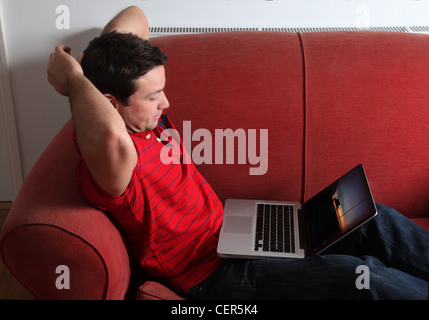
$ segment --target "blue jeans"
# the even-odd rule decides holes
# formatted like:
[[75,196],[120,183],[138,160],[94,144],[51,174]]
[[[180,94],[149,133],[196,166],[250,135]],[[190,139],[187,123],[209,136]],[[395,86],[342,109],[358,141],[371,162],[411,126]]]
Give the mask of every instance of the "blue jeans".
[[[225,259],[215,272],[201,283],[191,288],[185,297],[189,299],[428,299],[429,263],[429,233],[393,209],[377,203],[379,212],[377,216],[317,256],[301,259]],[[361,270],[357,267],[363,265],[366,270]]]

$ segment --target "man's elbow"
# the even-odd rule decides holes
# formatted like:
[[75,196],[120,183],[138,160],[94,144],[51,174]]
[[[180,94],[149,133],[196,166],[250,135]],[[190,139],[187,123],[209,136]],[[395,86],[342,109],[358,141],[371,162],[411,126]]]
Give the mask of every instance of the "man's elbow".
[[132,161],[136,162],[137,156],[135,148],[133,142],[131,138],[127,132],[118,132],[112,131],[105,135],[104,146],[104,152],[106,152],[109,158],[113,159],[113,161],[128,161],[128,162]]
[[125,164],[132,161],[136,162],[137,156],[131,137],[127,133],[117,132],[113,130],[100,133],[88,139],[83,140],[78,138],[78,144],[85,162],[94,166],[99,166],[107,164],[112,167],[118,166],[118,162]]
[[100,138],[95,146],[85,154],[81,153],[93,177],[97,183],[104,191],[113,196],[117,196],[122,194],[128,185],[137,162],[137,154],[132,141],[129,136],[113,133],[109,133]]

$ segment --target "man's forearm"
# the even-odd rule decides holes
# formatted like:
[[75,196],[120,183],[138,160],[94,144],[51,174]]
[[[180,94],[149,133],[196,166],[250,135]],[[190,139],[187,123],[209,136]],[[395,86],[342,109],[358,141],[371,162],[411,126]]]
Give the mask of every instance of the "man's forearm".
[[108,100],[87,78],[82,75],[77,75],[69,80],[69,96],[73,121],[75,126],[77,142],[82,153],[88,159],[98,156],[104,146],[112,136],[118,136],[123,135],[128,137],[128,133],[123,119]]

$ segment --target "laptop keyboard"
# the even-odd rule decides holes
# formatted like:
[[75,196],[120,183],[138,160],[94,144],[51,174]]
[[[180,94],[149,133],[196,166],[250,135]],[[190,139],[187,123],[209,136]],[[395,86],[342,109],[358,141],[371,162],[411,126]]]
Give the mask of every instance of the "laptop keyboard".
[[277,204],[257,204],[257,220],[255,238],[255,251],[282,252],[294,253],[295,249],[294,232],[293,205]]

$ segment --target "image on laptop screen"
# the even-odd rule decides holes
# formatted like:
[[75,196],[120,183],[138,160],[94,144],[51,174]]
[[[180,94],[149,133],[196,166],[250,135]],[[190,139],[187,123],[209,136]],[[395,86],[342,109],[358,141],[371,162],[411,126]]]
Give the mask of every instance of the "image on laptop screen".
[[337,240],[342,236],[361,224],[373,215],[376,211],[372,196],[367,183],[365,174],[362,166],[358,166],[342,177],[309,200],[305,204],[306,217],[308,221],[308,236],[309,246],[313,253],[318,252],[321,248],[331,244]]

